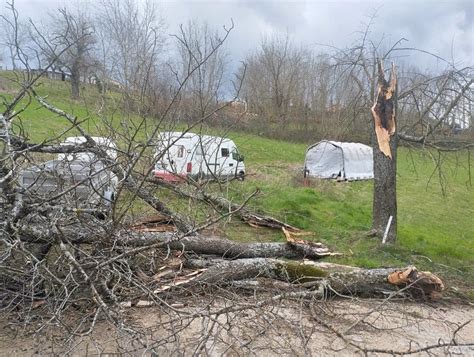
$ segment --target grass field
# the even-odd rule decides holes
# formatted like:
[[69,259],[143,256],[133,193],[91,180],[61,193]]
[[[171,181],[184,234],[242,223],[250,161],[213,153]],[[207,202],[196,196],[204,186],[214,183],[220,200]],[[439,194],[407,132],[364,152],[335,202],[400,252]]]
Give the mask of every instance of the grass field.
[[314,238],[322,240],[345,255],[340,261],[367,267],[414,264],[446,275],[464,277],[468,283],[473,284],[474,246],[474,191],[469,178],[467,152],[453,153],[445,156],[442,168],[443,178],[441,182],[429,152],[400,148],[398,158],[398,242],[392,246],[382,246],[377,239],[367,237],[366,232],[370,230],[372,203],[372,181],[344,183],[316,180],[308,187],[303,186],[301,171],[306,145],[285,143],[244,135],[236,134],[235,138],[247,158],[248,172],[253,176],[242,187],[248,192],[258,185],[263,194],[252,204],[258,208],[314,233]]
[[[312,233],[309,238],[323,241],[335,251],[342,252],[343,256],[331,260],[367,267],[415,265],[438,273],[448,279],[454,278],[455,284],[470,288],[474,285],[474,191],[469,173],[469,159],[467,151],[443,155],[441,176],[437,170],[430,152],[404,148],[399,149],[398,162],[398,241],[392,246],[382,246],[377,239],[366,237],[371,225],[372,181],[341,183],[327,181],[312,181],[309,186],[303,186],[301,170],[307,145],[303,143],[289,143],[237,132],[227,131],[226,135],[233,138],[246,158],[245,162],[249,176],[244,182],[234,182],[222,188],[225,195],[232,200],[241,201],[258,187],[261,193],[248,204],[262,212],[275,216]],[[100,103],[94,88],[88,88],[82,101],[70,101],[67,83],[44,81],[37,88],[41,95],[48,95],[48,100],[64,110],[72,112],[81,119],[89,119],[84,127],[94,133],[101,127],[97,110],[116,107],[118,98],[113,95],[102,99]],[[34,102],[19,116],[31,140],[35,141],[62,134],[66,124],[64,120],[52,114]],[[283,240],[281,232],[249,227],[233,219],[221,223],[219,229],[222,234],[236,240],[247,241],[264,240]],[[185,210],[195,210],[184,203],[176,203],[171,196],[166,196],[170,204]],[[8,100],[14,92],[4,89],[4,97]],[[143,206],[137,205],[139,211]]]

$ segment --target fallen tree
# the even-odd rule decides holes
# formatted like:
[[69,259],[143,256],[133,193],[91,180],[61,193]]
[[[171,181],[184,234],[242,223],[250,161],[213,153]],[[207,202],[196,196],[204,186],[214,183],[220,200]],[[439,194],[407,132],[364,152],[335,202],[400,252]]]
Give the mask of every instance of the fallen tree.
[[369,297],[379,297],[401,292],[416,298],[429,299],[436,299],[444,289],[444,285],[440,279],[431,273],[418,271],[415,267],[395,268],[366,269],[330,263],[307,261],[291,261],[276,259],[254,258],[256,259],[242,259],[230,261],[223,260],[216,262],[194,259],[187,262],[187,266],[200,269],[202,273],[192,280],[193,284],[199,284],[203,283],[212,285],[221,284],[227,285],[236,281],[251,281],[250,286],[259,286],[259,281],[252,279],[260,278],[274,279],[294,284],[293,288],[298,287],[312,290],[307,295],[316,296],[322,298],[329,295],[339,295]]
[[273,217],[254,212],[247,207],[243,207],[240,205],[230,201],[224,197],[206,192],[198,187],[194,181],[188,181],[188,185],[179,186],[157,179],[149,179],[147,181],[156,185],[170,190],[180,196],[200,201],[210,206],[225,212],[231,212],[249,225],[254,226],[281,229],[285,228],[287,230],[294,232],[299,232],[300,229],[279,220]]
[[118,247],[140,248],[136,252],[148,249],[167,249],[204,255],[212,255],[228,259],[283,257],[289,259],[318,259],[337,254],[331,252],[323,243],[301,240],[297,240],[285,242],[240,243],[219,237],[196,234],[187,236],[172,232],[140,232],[126,229],[114,232],[108,232],[102,227],[95,226],[73,225],[61,227],[60,232],[37,225],[28,224],[21,227],[18,232],[21,240],[25,242],[41,244],[53,243],[59,239],[74,244],[92,244],[97,243],[114,245]]
[[[205,285],[215,286],[232,284],[237,281],[250,281],[263,278],[285,282],[291,284],[292,288],[318,290],[321,297],[331,294],[370,297],[377,297],[399,292],[401,290],[413,297],[426,299],[437,298],[444,288],[442,281],[430,272],[420,272],[414,267],[398,268],[367,269],[314,261],[336,254],[320,243],[288,238],[288,242],[280,243],[275,242],[265,243],[240,243],[218,237],[201,235],[183,236],[173,232],[145,232],[129,230],[121,230],[110,235],[106,241],[97,239],[105,233],[94,229],[85,231],[79,227],[63,227],[60,232],[30,227],[24,227],[21,233],[21,239],[25,242],[47,244],[67,242],[71,244],[104,244],[117,247],[117,252],[105,260],[83,264],[83,270],[96,271],[124,259],[129,259],[140,253],[153,250],[161,250],[168,253],[175,252],[172,256],[183,257],[181,265],[187,268],[183,271],[179,270],[173,276],[173,281],[164,282],[167,291],[177,280],[181,288]],[[164,259],[162,263],[165,268],[168,262]],[[259,285],[253,281],[252,286]]]
[[[444,283],[436,276],[428,272],[420,272],[415,267],[395,268],[366,269],[330,263],[307,261],[293,261],[270,258],[244,258],[235,260],[193,258],[183,261],[184,269],[180,268],[178,272],[168,269],[150,277],[140,271],[138,275],[141,280],[151,283],[150,287],[158,298],[164,294],[183,293],[188,294],[195,289],[205,289],[223,287],[241,291],[266,292],[278,291],[280,298],[325,299],[330,296],[336,296],[349,298],[356,297],[375,298],[408,297],[420,300],[427,300],[438,299],[444,289]],[[148,295],[139,300],[134,301],[140,306],[150,306],[154,300],[146,302],[152,296]]]
[[[185,111],[182,91],[190,80],[219,48],[230,31],[226,28],[224,37],[215,42],[199,61],[182,73],[172,72],[177,79],[157,116],[149,116],[149,102],[129,106],[132,92],[124,93],[123,112],[119,101],[102,100],[92,131],[89,122],[61,109],[35,91],[35,82],[54,65],[55,59],[38,74],[28,70],[17,73],[18,94],[11,100],[5,99],[5,109],[0,115],[0,310],[8,314],[4,321],[16,323],[20,317],[22,326],[41,333],[51,325],[60,326],[71,345],[75,336],[90,336],[97,323],[104,320],[130,340],[155,355],[156,340],[150,340],[146,328],[137,329],[123,312],[121,307],[158,305],[166,313],[176,313],[176,320],[160,321],[157,326],[162,340],[167,327],[171,332],[168,338],[180,344],[180,328],[192,314],[188,311],[177,311],[176,300],[183,297],[182,305],[191,304],[194,296],[201,306],[196,306],[196,315],[212,319],[208,332],[198,334],[204,339],[197,344],[194,355],[205,354],[206,343],[216,324],[233,334],[233,326],[216,320],[208,308],[214,302],[226,304],[221,313],[249,309],[249,295],[256,300],[252,307],[273,307],[272,302],[299,299],[307,306],[330,295],[376,297],[389,297],[404,294],[418,298],[435,298],[443,289],[443,283],[434,275],[408,268],[365,269],[315,262],[335,254],[322,243],[299,239],[305,232],[283,221],[253,210],[246,205],[253,195],[237,203],[223,197],[205,183],[189,181],[187,185],[175,186],[149,178],[153,167],[167,152],[169,148],[154,153],[160,132],[176,129],[177,120]],[[30,184],[21,185],[19,180],[25,167],[40,164],[48,155],[80,153],[100,163],[113,174],[116,182],[90,187],[107,205],[102,221],[97,219],[100,211],[88,205],[90,196],[81,197],[80,184],[92,181],[93,173],[86,174],[75,182],[68,182],[56,193],[35,195]],[[282,230],[287,242],[241,243],[206,234],[206,228],[232,215],[251,225]],[[19,116],[33,102],[53,113],[58,123],[58,133],[48,137],[32,135]],[[163,218],[154,228],[146,224],[127,226],[134,219],[137,202],[150,207]],[[226,104],[192,118],[183,135],[215,115]],[[117,157],[113,157],[94,139],[95,135],[117,144]],[[69,133],[79,133],[85,140],[84,144],[64,145],[63,138]],[[175,200],[177,196],[189,198],[189,211],[183,214]],[[191,216],[192,204],[203,202],[210,210]],[[184,45],[188,44],[186,36],[176,38]],[[249,345],[239,337],[239,348]],[[30,137],[38,137],[39,143],[30,142]],[[31,68],[25,56],[24,68]],[[149,77],[144,82],[153,83],[155,78]],[[261,311],[255,310],[255,316],[261,316]],[[18,49],[19,57],[26,53]]]

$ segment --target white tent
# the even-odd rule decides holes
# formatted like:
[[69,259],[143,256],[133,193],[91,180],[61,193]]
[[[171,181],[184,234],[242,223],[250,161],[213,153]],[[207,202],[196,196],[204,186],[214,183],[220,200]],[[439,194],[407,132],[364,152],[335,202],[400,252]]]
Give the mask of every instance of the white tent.
[[335,178],[340,177],[341,179],[354,180],[373,179],[373,153],[372,148],[364,144],[329,141],[324,140],[310,146],[307,150],[305,160],[305,176],[323,178]]

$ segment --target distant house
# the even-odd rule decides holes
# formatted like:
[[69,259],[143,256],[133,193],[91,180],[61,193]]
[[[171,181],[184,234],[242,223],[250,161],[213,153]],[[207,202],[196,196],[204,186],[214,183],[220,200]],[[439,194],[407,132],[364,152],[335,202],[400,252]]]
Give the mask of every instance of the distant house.
[[[62,71],[54,70],[48,70],[42,74],[44,77],[53,80],[57,80],[64,81],[70,79],[70,74],[66,72]],[[44,71],[43,69],[32,69],[31,71],[34,75],[38,75]]]

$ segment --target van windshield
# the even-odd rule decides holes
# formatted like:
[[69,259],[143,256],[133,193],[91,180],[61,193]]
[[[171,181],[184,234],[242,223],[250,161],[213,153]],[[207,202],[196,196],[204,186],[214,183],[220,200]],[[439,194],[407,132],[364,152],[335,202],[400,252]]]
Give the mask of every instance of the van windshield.
[[243,161],[244,161],[244,157],[241,155],[240,154],[237,150],[234,149],[232,152],[232,159],[240,162]]

